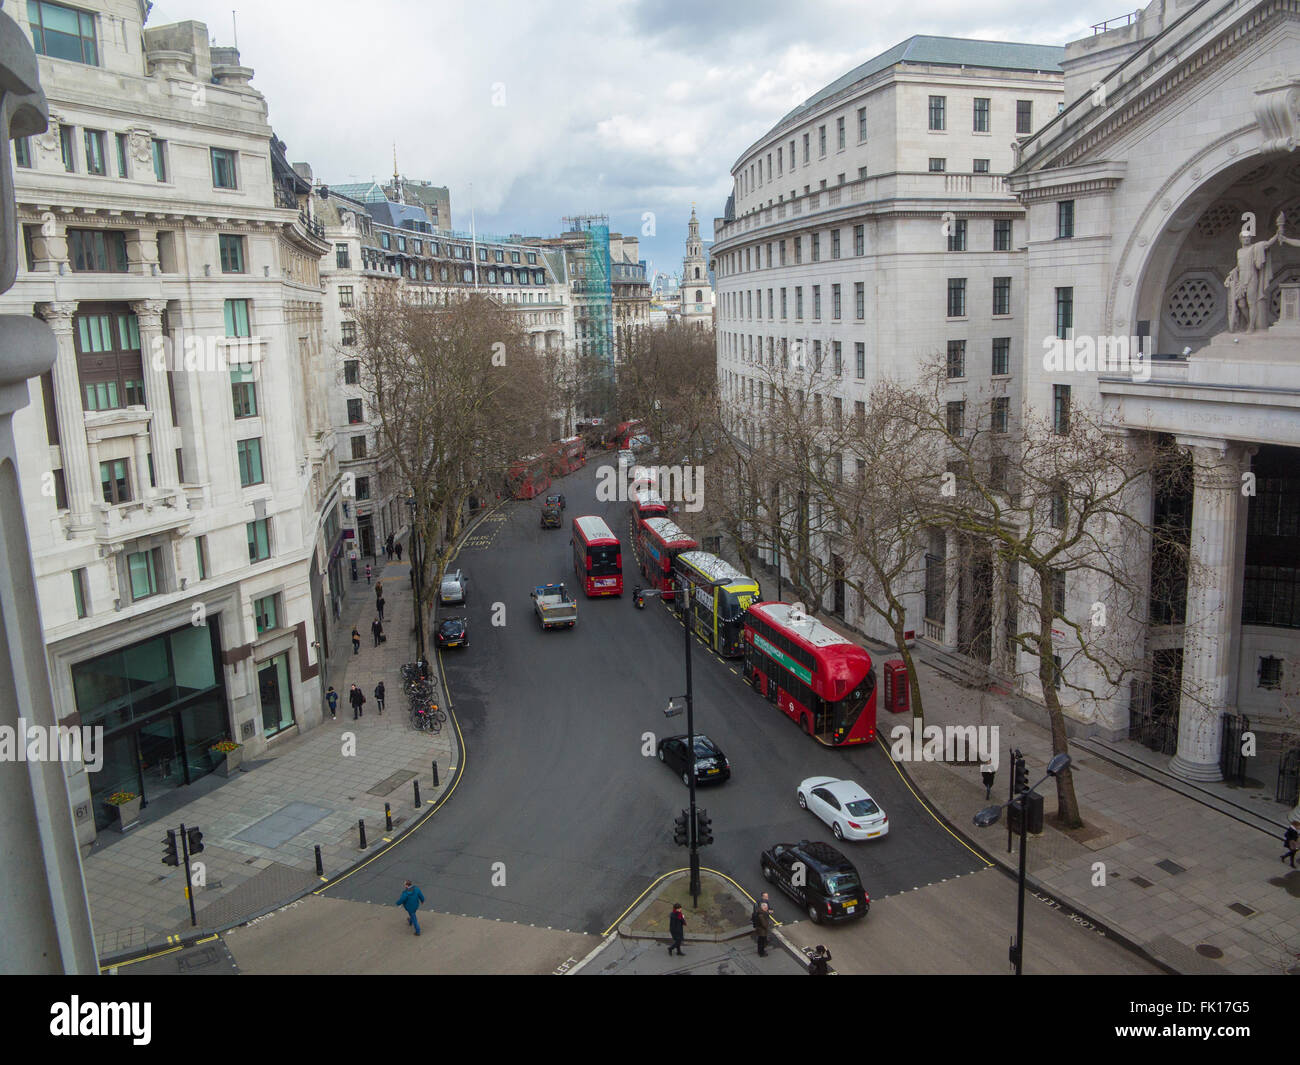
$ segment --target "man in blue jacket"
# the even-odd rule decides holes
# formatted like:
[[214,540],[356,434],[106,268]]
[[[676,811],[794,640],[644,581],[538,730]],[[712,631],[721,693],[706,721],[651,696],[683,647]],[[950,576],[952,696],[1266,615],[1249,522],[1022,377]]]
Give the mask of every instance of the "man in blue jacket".
[[414,926],[414,932],[418,937],[421,933],[417,913],[419,906],[425,901],[425,897],[420,889],[407,879],[404,889],[396,904],[405,908],[408,913],[408,923]]

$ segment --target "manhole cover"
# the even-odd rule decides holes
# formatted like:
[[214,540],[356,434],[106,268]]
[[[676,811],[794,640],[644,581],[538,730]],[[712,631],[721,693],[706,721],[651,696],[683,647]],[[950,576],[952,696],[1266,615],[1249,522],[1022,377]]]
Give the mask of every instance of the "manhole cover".
[[1187,870],[1183,869],[1185,868],[1170,860],[1166,859],[1156,863],[1157,867],[1173,875],[1179,874]]
[[1198,954],[1204,957],[1212,959],[1221,959],[1224,955],[1221,949],[1209,944],[1199,944],[1195,949]]
[[1238,902],[1229,905],[1229,909],[1243,916],[1251,916],[1257,912],[1249,907]]
[[1140,876],[1133,876],[1130,881],[1141,888],[1148,888],[1152,886],[1152,882]]

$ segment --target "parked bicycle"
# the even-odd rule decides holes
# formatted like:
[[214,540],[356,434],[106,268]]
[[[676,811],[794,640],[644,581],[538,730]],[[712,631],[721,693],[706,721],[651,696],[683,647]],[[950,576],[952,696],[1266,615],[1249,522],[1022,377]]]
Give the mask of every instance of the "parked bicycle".
[[446,718],[445,713],[439,709],[436,703],[431,702],[423,704],[416,704],[412,706],[412,724],[418,730],[439,733]]

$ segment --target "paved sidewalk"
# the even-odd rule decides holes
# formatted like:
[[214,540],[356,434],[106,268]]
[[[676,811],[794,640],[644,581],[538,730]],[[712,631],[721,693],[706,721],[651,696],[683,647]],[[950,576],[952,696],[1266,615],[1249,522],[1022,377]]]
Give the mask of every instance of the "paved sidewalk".
[[[160,798],[144,811],[143,824],[125,835],[102,833],[83,864],[100,960],[133,953],[202,931],[227,927],[277,906],[318,885],[314,849],[319,844],[326,878],[337,876],[407,828],[440,797],[452,781],[458,752],[452,721],[437,734],[417,731],[410,727],[399,667],[415,658],[409,562],[380,561],[374,577],[383,580],[387,642],[374,648],[369,628],[375,614],[374,586],[363,578],[349,584],[327,674],[340,694],[336,721],[324,709],[324,723],[273,745],[265,758],[245,763],[230,780],[214,774]],[[161,863],[165,832],[183,823],[203,829],[205,850],[194,860],[205,883],[194,891],[198,928],[191,927],[184,872]],[[347,692],[355,681],[368,697],[360,720],[353,720]],[[381,717],[373,692],[381,678],[389,696]],[[354,620],[363,637],[360,652],[354,655],[349,634]],[[359,820],[366,823],[367,849],[359,849]],[[392,805],[393,832],[385,829],[385,803]],[[316,708],[299,708],[299,720],[313,718]],[[414,807],[414,781],[419,782],[421,807]],[[433,786],[433,762],[437,763],[440,787]]]
[[[1027,872],[1031,888],[1077,912],[1079,916],[1142,951],[1167,969],[1187,974],[1300,974],[1300,873],[1279,860],[1284,848],[1280,837],[1290,811],[1274,802],[1271,809],[1254,799],[1231,801],[1223,788],[1188,786],[1172,777],[1140,745],[1089,739],[1070,739],[1074,785],[1085,828],[1067,834],[1050,826],[1028,842]],[[1031,784],[1043,776],[1052,753],[1046,711],[1016,696],[973,690],[950,679],[925,661],[927,649],[915,648],[927,725],[969,724],[998,726],[1001,760],[992,801],[1006,801],[1011,749],[1019,747],[1027,759]],[[984,830],[973,826],[974,813],[988,805],[977,765],[949,765],[939,762],[905,762],[898,765],[929,804],[952,828],[1002,866],[1017,870],[1018,840],[1008,855],[1005,822]],[[878,724],[882,749],[889,751],[891,728],[911,724],[911,714],[894,715],[881,711]],[[820,619],[868,647],[880,661],[896,656],[824,618]],[[1040,788],[1049,820],[1056,810],[1055,782],[1049,779]]]

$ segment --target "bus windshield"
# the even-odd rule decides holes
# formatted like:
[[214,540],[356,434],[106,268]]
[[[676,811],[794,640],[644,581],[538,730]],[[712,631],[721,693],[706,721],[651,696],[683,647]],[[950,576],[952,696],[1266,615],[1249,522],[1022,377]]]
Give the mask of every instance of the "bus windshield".
[[875,672],[872,668],[857,687],[839,702],[829,704],[834,710],[833,728],[837,730],[850,731],[860,716],[874,688],[875,682]]
[[615,545],[590,546],[587,553],[591,563],[590,572],[593,576],[616,574],[621,573],[620,558],[620,547]]

